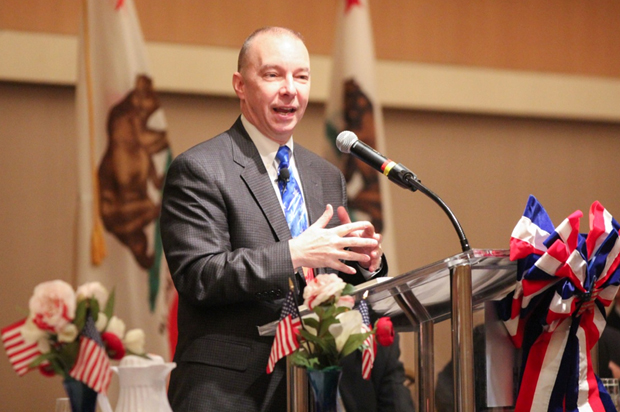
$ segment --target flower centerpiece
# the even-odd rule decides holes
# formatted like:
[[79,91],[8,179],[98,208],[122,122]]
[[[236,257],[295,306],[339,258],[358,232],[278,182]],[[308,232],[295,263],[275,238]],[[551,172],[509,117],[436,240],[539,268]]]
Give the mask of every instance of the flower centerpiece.
[[37,369],[45,376],[61,375],[66,390],[71,400],[73,410],[94,410],[97,393],[106,393],[111,378],[110,359],[118,360],[129,354],[145,356],[145,333],[140,329],[126,330],[125,323],[113,314],[114,302],[114,290],[110,293],[98,282],[89,282],[74,290],[68,283],[61,280],[52,280],[37,285],[29,302],[29,313],[27,318],[7,327],[2,330],[2,340],[14,370],[21,376],[30,371]]
[[394,333],[390,319],[386,317],[381,318],[376,322],[375,327],[371,329],[366,304],[363,300],[362,307],[355,309],[354,288],[351,284],[345,283],[341,278],[334,274],[318,275],[314,281],[309,282],[304,291],[304,305],[313,312],[302,319],[302,326],[299,331],[299,346],[292,356],[293,364],[309,369],[324,370],[339,368],[341,359],[357,350],[368,351],[376,351],[373,335],[376,335],[377,341],[384,346],[390,345],[394,339]]
[[294,299],[295,294],[290,292],[282,312],[267,369],[268,374],[272,371],[276,361],[289,354],[293,364],[306,369],[313,389],[317,411],[334,410],[337,388],[341,372],[340,362],[345,357],[358,350],[362,351],[362,377],[369,379],[376,352],[376,342],[384,346],[392,345],[394,338],[394,332],[391,320],[387,317],[382,317],[372,327],[365,299],[355,306],[354,287],[346,283],[335,274],[326,274],[317,276],[306,285],[303,296],[305,305],[312,313],[300,318],[298,307]]

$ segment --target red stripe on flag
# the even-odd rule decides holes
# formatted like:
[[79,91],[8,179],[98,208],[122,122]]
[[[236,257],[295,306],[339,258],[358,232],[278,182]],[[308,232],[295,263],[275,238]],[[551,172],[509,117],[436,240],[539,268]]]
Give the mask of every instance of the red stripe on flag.
[[298,348],[298,342],[296,337],[297,331],[301,324],[300,319],[296,317],[293,319],[291,315],[288,315],[279,322],[276,330],[276,334],[269,358],[267,369],[267,373],[272,373],[277,361],[291,353]]
[[[363,351],[362,358],[362,377],[367,380],[370,379],[371,373],[373,367],[376,354],[376,342],[372,333],[364,342],[366,346]],[[363,332],[371,331],[369,327],[363,324]]]
[[97,392],[106,394],[111,378],[111,372],[109,360],[103,347],[99,346],[96,342],[91,339],[82,336],[80,340],[80,349],[78,357],[75,364],[69,374],[74,378],[83,382]]
[[37,343],[27,343],[25,342],[21,333],[21,327],[25,324],[26,318],[2,329],[1,334],[4,347],[12,367],[20,377],[32,369],[29,366],[32,361],[42,353],[38,349]]

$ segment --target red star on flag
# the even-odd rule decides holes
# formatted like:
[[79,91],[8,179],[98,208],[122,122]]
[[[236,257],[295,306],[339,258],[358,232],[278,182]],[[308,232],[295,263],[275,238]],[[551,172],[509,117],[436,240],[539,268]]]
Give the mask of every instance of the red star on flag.
[[355,6],[359,6],[362,7],[361,0],[346,0],[345,10],[345,14],[348,13],[351,8]]

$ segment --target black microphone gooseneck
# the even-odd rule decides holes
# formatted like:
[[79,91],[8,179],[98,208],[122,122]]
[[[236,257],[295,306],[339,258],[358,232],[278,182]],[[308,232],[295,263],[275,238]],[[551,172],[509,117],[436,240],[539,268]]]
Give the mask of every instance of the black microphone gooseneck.
[[463,253],[472,250],[463,230],[455,215],[442,199],[422,184],[415,174],[401,164],[393,161],[387,158],[363,142],[351,131],[343,131],[337,137],[336,144],[339,150],[344,153],[350,153],[386,176],[392,181],[402,187],[410,190],[414,192],[418,190],[426,195],[439,205],[449,218],[453,225],[459,238]]

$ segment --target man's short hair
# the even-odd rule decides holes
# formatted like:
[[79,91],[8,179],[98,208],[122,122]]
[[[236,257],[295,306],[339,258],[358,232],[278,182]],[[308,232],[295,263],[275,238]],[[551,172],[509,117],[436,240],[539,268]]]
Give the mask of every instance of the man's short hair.
[[238,64],[237,71],[240,72],[247,64],[247,54],[249,50],[254,39],[259,35],[268,33],[273,34],[289,35],[298,39],[304,44],[303,36],[298,32],[288,28],[273,26],[267,26],[256,30],[247,37],[242,46],[239,53],[238,60]]

